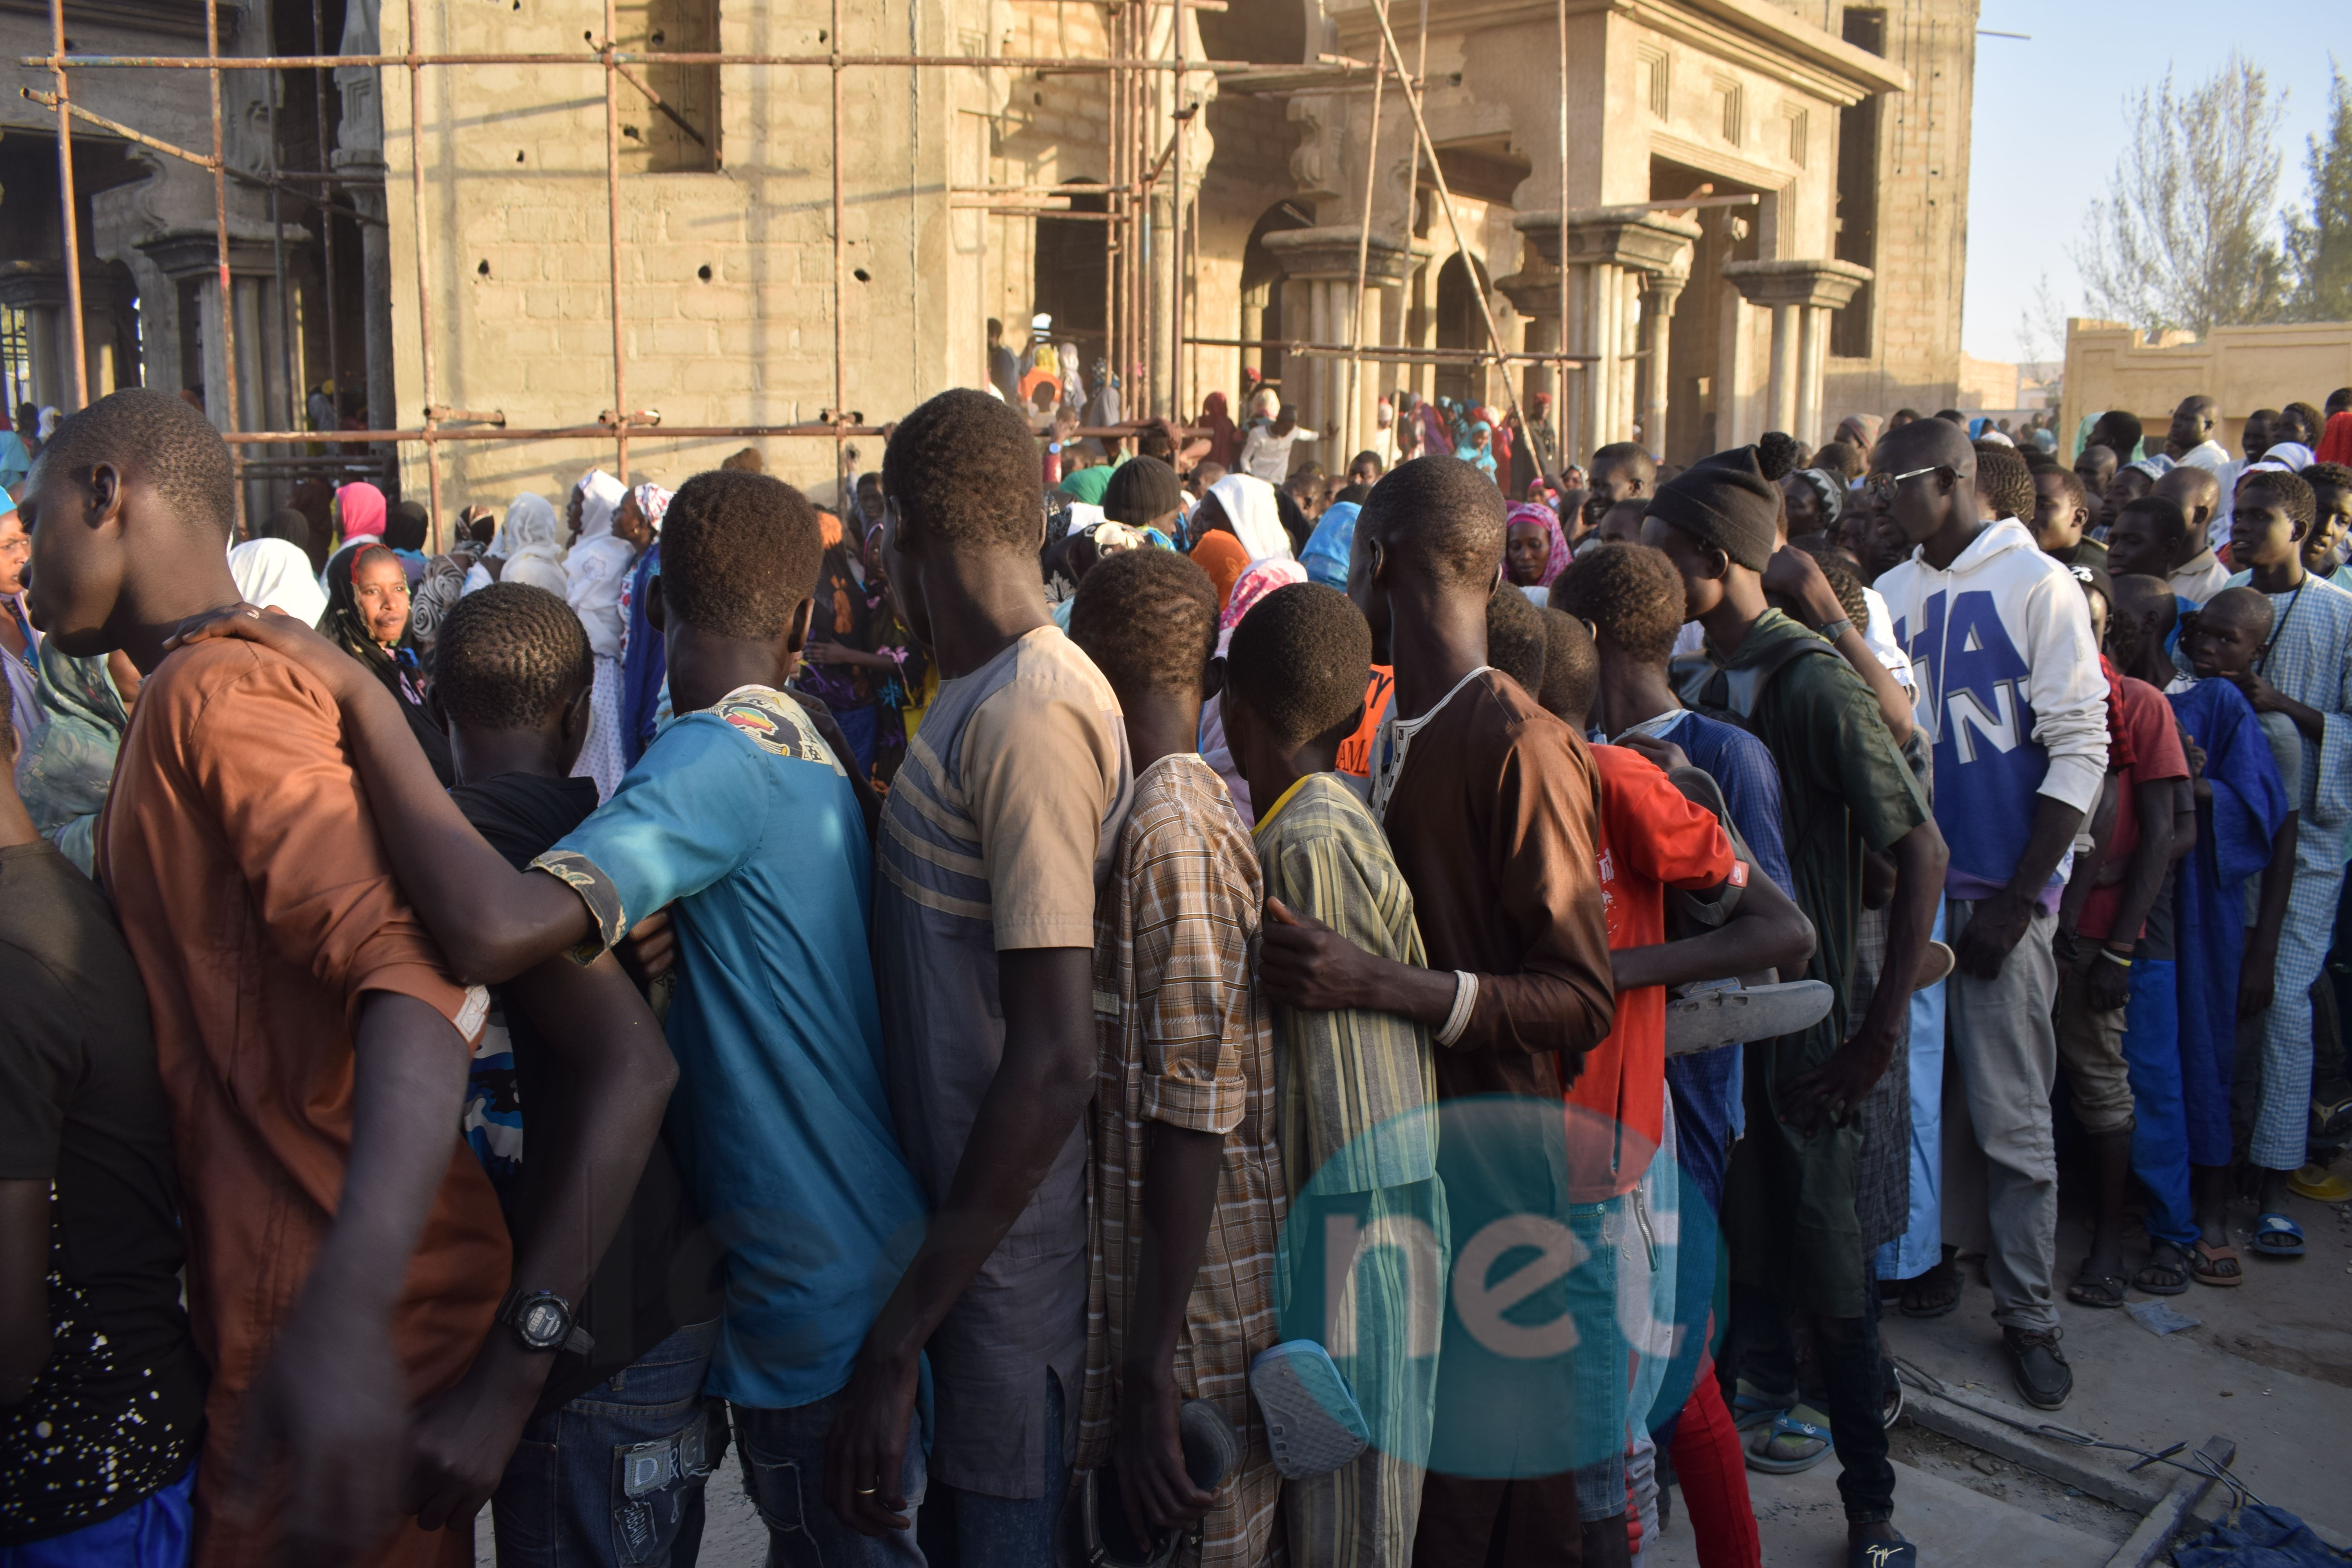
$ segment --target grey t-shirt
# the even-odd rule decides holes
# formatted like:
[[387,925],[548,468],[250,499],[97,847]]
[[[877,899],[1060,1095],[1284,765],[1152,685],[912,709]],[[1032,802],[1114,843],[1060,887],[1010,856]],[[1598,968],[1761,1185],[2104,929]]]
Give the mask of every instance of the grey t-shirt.
[[[1062,631],[1051,626],[1030,632],[977,671],[944,682],[924,713],[886,805],[877,848],[873,949],[881,977],[881,1018],[892,1107],[903,1149],[935,1210],[943,1203],[1004,1046],[997,954],[1015,949],[1093,947],[1096,892],[1109,868],[1133,781],[1120,708],[1106,679]],[[1084,1370],[1088,1243],[1085,1206],[1086,1133],[1078,1122],[1034,1197],[929,1342],[937,1410],[929,1474],[942,1484],[1003,1498],[1034,1498],[1046,1492],[1045,1376],[1060,1378],[1067,1414],[1076,1414]]]

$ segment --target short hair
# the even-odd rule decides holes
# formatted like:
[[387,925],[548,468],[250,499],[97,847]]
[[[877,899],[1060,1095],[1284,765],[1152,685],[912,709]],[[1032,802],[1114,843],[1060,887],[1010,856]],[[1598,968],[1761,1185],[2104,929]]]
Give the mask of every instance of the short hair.
[[1359,480],[1345,487],[1333,497],[1334,504],[1344,502],[1360,506],[1370,493],[1371,486]]
[[1866,469],[1866,462],[1861,450],[1852,444],[1842,441],[1832,441],[1819,447],[1813,455],[1813,465],[1849,480],[1860,477]]
[[2324,432],[2326,415],[2306,402],[2297,401],[2286,404],[2281,412],[2296,415],[2308,437],[2315,440]]
[[2074,506],[2087,510],[2090,504],[2087,490],[2081,479],[2072,468],[2053,465],[2035,469],[2033,476],[2037,481],[2045,475],[2053,478],[2066,499]]
[[2328,462],[2312,464],[2300,470],[2299,476],[2308,485],[2325,484],[2352,493],[2352,466]]
[[1386,466],[1378,452],[1369,449],[1359,452],[1349,460],[1347,470],[1350,473],[1369,461],[1373,467],[1376,474],[1384,470]]
[[1402,463],[1383,476],[1362,505],[1358,526],[1408,563],[1444,583],[1482,586],[1502,561],[1507,512],[1499,489],[1476,466],[1447,455],[1431,455]]
[[2168,548],[2175,547],[2187,537],[2189,527],[2185,512],[2176,502],[2168,498],[2151,494],[2132,499],[2124,503],[2116,516],[2118,523],[2124,516],[2136,512],[2150,515],[2158,542]]
[[1662,665],[1669,657],[1685,620],[1685,590],[1679,573],[1664,552],[1636,543],[1609,543],[1581,552],[1552,586],[1551,605],[1608,635],[1636,659]]
[[1226,654],[1226,690],[1264,723],[1277,744],[1294,748],[1360,721],[1370,677],[1372,636],[1362,615],[1346,595],[1319,584],[1301,583],[1277,588],[1253,605],[1235,628]]
[[1823,542],[1796,546],[1811,556],[1819,566],[1845,615],[1859,628],[1867,630],[1870,619],[1867,596],[1861,578],[1845,558],[1832,545]]
[[2095,426],[2103,426],[2116,440],[2106,443],[2116,454],[2119,465],[2127,459],[2129,454],[2144,438],[2144,425],[2136,415],[2121,410],[2108,410],[2100,415]]
[[1979,495],[1993,503],[2000,516],[2023,520],[2032,517],[2037,498],[2032,471],[2013,447],[1999,442],[1981,441],[1973,444],[1977,458],[1976,489]]
[[1788,474],[1808,466],[1809,454],[1803,444],[1791,435],[1779,431],[1767,431],[1758,441],[1758,466],[1767,481],[1776,483]]
[[487,730],[535,729],[593,679],[593,654],[579,618],[563,598],[541,587],[499,581],[460,599],[444,618],[434,650],[435,692],[452,723]]
[[720,468],[730,471],[739,470],[760,473],[764,471],[763,457],[758,448],[747,446],[721,461]]
[[392,548],[414,552],[422,551],[430,531],[430,518],[423,503],[405,500],[395,503],[389,509],[384,519],[383,542]]
[[2331,416],[2336,413],[2352,409],[2352,385],[2336,389],[2327,395],[2325,405],[2325,411]]
[[2242,616],[2259,635],[2267,634],[2274,621],[2274,608],[2265,595],[2248,586],[2226,587],[2204,605],[2199,612],[2200,616],[2212,616],[2218,612],[2222,619],[2235,620]]
[[1630,467],[1647,485],[1654,485],[1660,477],[1656,462],[1650,453],[1637,443],[1617,442],[1604,445],[1595,450],[1586,468],[1588,476],[1596,474],[1604,468]]
[[1546,632],[1547,651],[1544,681],[1537,700],[1549,711],[1580,727],[1588,718],[1598,682],[1599,664],[1591,637],[1581,620],[1561,609],[1549,606],[1539,612]]
[[1905,406],[1899,407],[1890,417],[1892,421],[1916,421],[1922,416],[1916,408]]
[[1099,562],[1080,579],[1070,617],[1069,635],[1116,689],[1130,691],[1196,688],[1216,644],[1219,611],[1215,589],[1204,570],[1186,555],[1169,550],[1142,548],[1114,552]]
[[2187,465],[2178,465],[2158,477],[2153,488],[2153,493],[2165,496],[2181,506],[2185,513],[2195,505],[2219,506],[2221,491],[2219,477],[2210,470]]
[[1965,428],[1969,422],[1966,414],[1956,408],[1946,408],[1937,411],[1934,418]]
[[2316,519],[2316,500],[2310,486],[2301,475],[2277,470],[2261,469],[2248,471],[2241,479],[2238,489],[2240,497],[2250,489],[2266,489],[2277,497],[2289,515],[2301,529],[2308,531]]
[[987,393],[959,387],[934,395],[901,421],[885,447],[882,471],[887,493],[898,506],[902,527],[916,535],[934,534],[952,549],[987,548],[1031,552],[1037,547],[1044,512],[1043,483],[1035,440],[1021,413]]
[[1517,586],[1505,582],[1490,595],[1486,615],[1488,663],[1517,682],[1531,696],[1541,689],[1546,666],[1546,633],[1537,608]]
[[786,630],[799,605],[813,594],[824,549],[816,513],[801,491],[773,478],[740,469],[709,471],[690,477],[673,497],[663,522],[662,588],[666,610],[691,626],[718,636],[744,639],[772,639]]
[[985,323],[987,333],[992,336],[1000,336],[1003,331],[1002,320],[994,318],[987,318]]
[[178,396],[139,386],[120,390],[62,419],[37,459],[47,469],[83,479],[100,463],[112,464],[127,478],[142,479],[183,521],[211,528],[226,541],[235,531],[235,484],[229,448],[201,412]]

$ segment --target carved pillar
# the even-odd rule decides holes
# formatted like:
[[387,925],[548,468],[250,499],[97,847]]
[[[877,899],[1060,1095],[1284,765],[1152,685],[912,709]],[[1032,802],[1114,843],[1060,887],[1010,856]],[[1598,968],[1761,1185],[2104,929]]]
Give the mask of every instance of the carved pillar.
[[[1771,425],[1811,443],[1821,437],[1822,386],[1826,350],[1827,311],[1843,307],[1873,275],[1868,268],[1841,260],[1773,260],[1727,262],[1723,273],[1748,304],[1772,310],[1771,366],[1765,416]],[[1719,438],[1727,445],[1743,444],[1756,434],[1744,429]],[[1724,390],[1736,396],[1736,384]]]
[[1643,446],[1654,456],[1663,456],[1672,367],[1670,360],[1671,325],[1679,296],[1688,280],[1686,272],[1671,270],[1649,275],[1642,303],[1642,346],[1646,354],[1641,363],[1639,406]]
[[[1364,321],[1363,347],[1380,347],[1384,311],[1366,312],[1355,288],[1359,232],[1356,226],[1336,225],[1276,232],[1266,236],[1266,246],[1280,258],[1286,277],[1305,293],[1312,314],[1298,331],[1286,310],[1285,336],[1343,347],[1352,342],[1360,314]],[[1338,429],[1318,449],[1328,469],[1337,471],[1364,445],[1375,425],[1375,406],[1385,379],[1380,362],[1365,361],[1352,402],[1348,395],[1348,361],[1343,357],[1311,356],[1304,361],[1304,375],[1286,371],[1285,399],[1299,405],[1301,423],[1319,436],[1330,426]],[[1374,231],[1366,252],[1366,292],[1401,286],[1411,261],[1403,244]],[[1304,385],[1306,396],[1292,392],[1292,384]]]
[[1539,295],[1548,285],[1550,300],[1546,314],[1558,311],[1559,265],[1570,268],[1570,317],[1564,327],[1566,352],[1591,356],[1565,382],[1560,415],[1567,459],[1583,463],[1600,447],[1631,438],[1636,414],[1635,348],[1645,331],[1638,302],[1645,280],[1677,266],[1702,232],[1696,225],[1637,207],[1575,209],[1568,214],[1564,253],[1560,214],[1537,212],[1523,215],[1514,221],[1546,267],[1530,265],[1514,278],[1529,296],[1522,310],[1542,310]]

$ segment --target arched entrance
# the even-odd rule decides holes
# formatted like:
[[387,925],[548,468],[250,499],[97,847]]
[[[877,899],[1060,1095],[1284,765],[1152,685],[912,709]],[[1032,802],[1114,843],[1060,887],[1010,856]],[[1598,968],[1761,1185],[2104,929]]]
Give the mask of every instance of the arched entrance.
[[[1089,361],[1106,352],[1108,273],[1106,223],[1091,219],[1040,216],[1035,223],[1033,310],[1053,316],[1055,342],[1076,342]],[[1098,193],[1069,192],[1066,204],[1073,212],[1099,213],[1107,211],[1107,198]],[[1088,178],[1071,183],[1100,183]]]
[[[1435,305],[1435,346],[1442,349],[1473,349],[1488,347],[1486,324],[1478,304],[1479,290],[1491,285],[1486,267],[1473,254],[1457,251],[1443,264],[1438,277]],[[1436,364],[1434,383],[1437,395],[1464,402],[1485,402],[1486,368],[1454,360]]]
[[[1283,286],[1286,274],[1279,257],[1265,243],[1267,235],[1309,226],[1290,204],[1285,201],[1270,207],[1258,218],[1244,247],[1240,289],[1241,314],[1237,336],[1244,342],[1280,342],[1286,338],[1282,304]],[[1240,355],[1243,367],[1258,369],[1265,381],[1280,384],[1286,376],[1285,355],[1277,349],[1243,348]]]

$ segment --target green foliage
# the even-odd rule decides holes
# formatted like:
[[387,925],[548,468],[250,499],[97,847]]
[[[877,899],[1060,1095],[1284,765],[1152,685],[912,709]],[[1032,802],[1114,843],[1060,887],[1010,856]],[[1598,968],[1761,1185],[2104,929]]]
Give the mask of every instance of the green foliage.
[[2285,219],[2285,254],[2296,283],[2286,311],[2292,320],[2309,321],[2352,321],[2352,93],[2341,70],[2334,73],[2326,132],[2307,140],[2305,162],[2311,190],[2310,213],[2287,213]]

